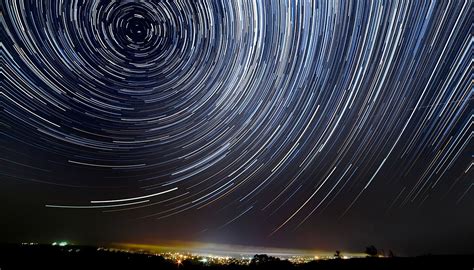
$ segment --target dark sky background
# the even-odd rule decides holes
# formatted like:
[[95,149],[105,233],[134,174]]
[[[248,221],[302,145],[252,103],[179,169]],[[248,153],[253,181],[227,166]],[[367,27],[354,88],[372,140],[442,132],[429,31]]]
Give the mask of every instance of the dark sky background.
[[386,2],[246,1],[69,1],[5,1],[1,2],[2,86],[0,97],[0,242],[50,242],[63,239],[78,243],[103,244],[120,242],[158,244],[173,241],[361,252],[370,244],[403,255],[434,253],[474,253],[473,130],[472,43],[469,1],[423,3],[418,1],[399,3]]

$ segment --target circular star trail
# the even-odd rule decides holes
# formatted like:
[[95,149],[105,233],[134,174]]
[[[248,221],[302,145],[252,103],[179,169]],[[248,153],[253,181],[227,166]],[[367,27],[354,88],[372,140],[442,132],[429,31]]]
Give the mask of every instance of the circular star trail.
[[35,202],[50,208],[87,209],[120,215],[134,213],[136,217],[159,220],[182,213],[216,209],[220,220],[214,227],[232,226],[245,216],[263,213],[274,227],[266,233],[272,235],[309,222],[328,207],[340,219],[350,214],[367,195],[380,193],[380,201],[388,211],[420,206],[443,199],[460,205],[472,198],[473,175],[472,50],[472,20],[469,1],[434,2],[404,1],[114,1],[22,1],[6,0],[1,3],[2,63],[1,118],[2,150],[0,163],[3,177],[19,181],[36,182],[65,187],[72,194],[83,188],[101,190],[100,198],[85,192],[78,197],[50,196],[47,201]]

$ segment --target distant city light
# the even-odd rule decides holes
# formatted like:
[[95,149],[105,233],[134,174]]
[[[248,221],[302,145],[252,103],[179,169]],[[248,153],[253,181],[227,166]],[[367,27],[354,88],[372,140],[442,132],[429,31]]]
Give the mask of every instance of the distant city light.
[[54,242],[53,241],[52,246],[59,246],[63,247],[68,245],[68,242],[64,241],[60,241],[62,242]]

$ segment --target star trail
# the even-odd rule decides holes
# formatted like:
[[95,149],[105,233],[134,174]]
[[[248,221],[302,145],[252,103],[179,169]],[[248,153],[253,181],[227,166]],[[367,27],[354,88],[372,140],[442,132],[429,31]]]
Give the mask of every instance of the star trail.
[[[274,243],[302,232],[314,231],[321,219],[328,224],[350,222],[357,216],[370,216],[367,223],[390,216],[403,221],[417,211],[431,213],[429,220],[441,222],[433,228],[445,227],[435,212],[463,210],[457,217],[467,228],[473,224],[473,144],[472,1],[106,1],[90,0],[35,1],[3,0],[1,6],[2,88],[0,94],[0,195],[3,203],[27,201],[37,219],[44,213],[51,217],[80,216],[91,222],[98,219],[128,220],[162,230],[176,226],[191,226],[187,219],[198,220],[194,228],[176,229],[198,238],[214,240],[248,226],[259,229],[263,243]],[[474,236],[472,229],[465,235]]]

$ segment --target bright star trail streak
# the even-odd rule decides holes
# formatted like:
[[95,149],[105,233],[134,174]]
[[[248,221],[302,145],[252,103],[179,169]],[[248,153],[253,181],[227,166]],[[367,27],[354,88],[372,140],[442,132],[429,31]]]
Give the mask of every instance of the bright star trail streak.
[[[156,222],[183,213],[214,209],[217,222],[208,224],[209,230],[236,226],[247,217],[264,215],[270,224],[265,234],[274,237],[314,221],[322,211],[331,211],[337,219],[343,219],[359,208],[366,197],[375,194],[388,211],[422,207],[439,200],[458,205],[471,204],[473,196],[473,66],[472,1],[195,1],[26,1],[4,0],[1,4],[1,26],[2,86],[0,94],[0,174],[5,180],[55,186],[62,191],[33,202],[54,211],[98,211],[103,215],[119,215]],[[106,212],[102,208],[118,208]]]

